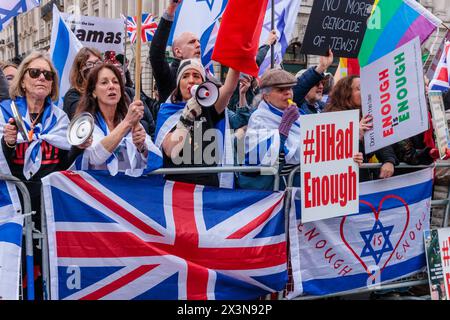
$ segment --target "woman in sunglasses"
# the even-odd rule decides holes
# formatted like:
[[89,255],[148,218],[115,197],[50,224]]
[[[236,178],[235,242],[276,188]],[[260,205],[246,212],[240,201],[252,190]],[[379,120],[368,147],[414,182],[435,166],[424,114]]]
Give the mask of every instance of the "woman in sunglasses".
[[84,92],[84,88],[86,83],[87,76],[90,70],[94,67],[102,63],[101,55],[100,52],[93,48],[89,48],[83,47],[78,53],[75,57],[73,65],[70,74],[70,81],[71,87],[64,96],[64,100],[63,109],[67,114],[70,120],[74,116],[79,101],[81,97]]
[[[25,182],[31,197],[32,210],[40,213],[40,200],[41,178],[53,172],[67,169],[81,152],[80,149],[70,146],[66,137],[66,133],[69,121],[67,115],[51,101],[58,99],[58,79],[56,71],[48,54],[43,52],[34,52],[24,59],[19,67],[16,75],[9,89],[10,99],[5,100],[0,103],[0,173],[12,175]],[[32,219],[40,230],[40,214],[35,214]],[[23,121],[15,122],[14,111],[15,106]],[[79,148],[83,148],[90,146],[88,142]],[[37,262],[39,263],[39,252],[35,252],[38,257]],[[38,281],[35,288],[40,288]],[[35,293],[38,298],[40,290]],[[19,133],[18,127],[22,128]]]
[[136,100],[132,104],[125,94],[124,82],[120,72],[117,67],[109,63],[104,63],[92,69],[88,76],[84,93],[78,105],[76,114],[87,112],[91,114],[95,120],[92,146],[84,150],[81,166],[82,170],[108,170],[111,175],[116,175],[119,171],[131,176],[139,176],[147,166],[147,158],[156,155],[155,160],[159,159],[160,163],[150,163],[151,166],[159,167],[162,163],[161,153],[153,144],[149,136],[140,122],[144,114],[144,106],[142,101]]

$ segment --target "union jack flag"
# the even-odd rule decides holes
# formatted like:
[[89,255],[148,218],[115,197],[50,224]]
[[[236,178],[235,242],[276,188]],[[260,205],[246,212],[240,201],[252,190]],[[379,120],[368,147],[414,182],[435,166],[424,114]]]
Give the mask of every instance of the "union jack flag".
[[[148,13],[142,13],[142,24],[141,37],[142,43],[146,43],[152,41],[153,37],[158,25],[155,20],[157,18],[153,15]],[[129,16],[126,18],[127,30],[128,37],[133,45],[136,42],[137,24],[137,16]]]
[[153,177],[134,178],[126,176],[113,177],[100,172],[61,172],[50,175],[43,179],[50,254],[51,299],[137,299],[202,299],[254,299],[283,289],[287,280],[287,259],[283,193],[220,189],[168,181]]

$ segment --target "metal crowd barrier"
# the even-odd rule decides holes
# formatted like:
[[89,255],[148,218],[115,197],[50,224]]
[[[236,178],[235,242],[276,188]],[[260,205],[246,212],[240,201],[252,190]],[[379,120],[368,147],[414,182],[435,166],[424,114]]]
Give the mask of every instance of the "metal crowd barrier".
[[[274,176],[274,191],[279,191],[280,183],[280,178],[278,168],[272,167],[265,167],[243,166],[238,167],[230,166],[222,167],[204,167],[182,168],[166,168],[155,170],[147,175],[167,175],[205,173],[220,173],[227,172],[240,173],[244,172],[251,173],[257,173]],[[323,296],[302,296],[294,299],[299,300],[321,299],[330,297],[341,296],[365,293],[373,291],[395,289],[420,285],[428,284],[427,278],[422,278],[416,275],[416,278],[411,277],[394,281],[388,284],[374,286],[370,288]],[[44,299],[50,298],[49,277],[49,263],[47,235],[47,229],[45,215],[44,200],[41,201],[42,208],[41,212],[42,216],[42,230],[39,236],[43,238],[42,254],[43,258],[43,272],[44,294]],[[285,205],[286,221],[286,232],[288,235],[289,225],[289,220],[290,200],[292,195],[294,176],[299,173],[300,167],[295,168],[288,177],[286,187]],[[443,227],[448,224],[448,220],[450,208],[450,190],[445,200],[432,200],[431,207],[440,206],[446,206]],[[411,168],[418,169],[432,167],[450,167],[450,163],[438,163],[428,166],[413,166],[402,163],[395,168]],[[371,169],[380,168],[382,164],[363,164],[360,169]],[[278,299],[284,299],[283,292],[278,292]],[[265,299],[272,299],[273,295],[268,295]]]
[[[31,203],[31,199],[28,190],[23,182],[17,178],[13,176],[9,175],[0,174],[0,180],[10,182],[15,185],[18,191],[21,194],[23,203],[22,214],[24,217],[24,223],[23,232],[25,236],[26,265],[27,275],[27,300],[35,300],[34,289],[34,268],[33,245],[33,224],[31,215],[35,213],[32,212]],[[24,298],[23,295],[23,288],[22,277],[19,278],[22,284],[20,292],[20,297]],[[20,263],[23,264],[24,260]]]
[[[381,285],[375,285],[371,287],[332,294],[319,296],[302,296],[292,299],[295,300],[312,300],[346,296],[368,293],[376,291],[386,291],[422,285],[428,285],[427,273],[419,273],[412,276],[395,280],[389,283]],[[431,208],[445,206],[445,213],[441,227],[449,227],[450,197],[450,187],[446,199],[440,200],[431,200]],[[401,163],[394,167],[400,169],[418,169],[442,167],[450,168],[450,162],[437,162],[430,165],[410,165],[405,163]],[[294,178],[297,173],[299,175],[300,165],[290,172],[286,190],[286,199],[291,199],[292,195]],[[379,163],[362,164],[360,168],[368,170],[381,168],[382,164]],[[288,220],[291,203],[290,201],[286,201],[285,206],[285,215],[287,220]],[[284,298],[284,292],[280,292],[278,295],[279,300]],[[286,230],[289,230],[288,221],[286,224]],[[414,299],[414,297],[406,297],[409,299]]]

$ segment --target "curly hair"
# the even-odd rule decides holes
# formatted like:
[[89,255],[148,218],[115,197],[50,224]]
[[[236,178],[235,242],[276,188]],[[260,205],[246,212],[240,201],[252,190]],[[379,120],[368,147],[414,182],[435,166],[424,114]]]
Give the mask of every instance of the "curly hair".
[[348,76],[341,79],[337,82],[332,91],[330,95],[330,99],[328,103],[325,108],[325,112],[331,112],[349,110],[360,109],[360,106],[352,106],[352,96],[353,90],[352,88],[353,80],[359,78],[359,76],[351,75],[353,76]]

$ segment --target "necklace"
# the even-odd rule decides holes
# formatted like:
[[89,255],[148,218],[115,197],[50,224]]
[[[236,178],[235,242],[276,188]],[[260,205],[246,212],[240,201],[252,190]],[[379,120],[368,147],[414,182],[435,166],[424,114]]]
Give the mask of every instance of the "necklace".
[[[43,112],[43,109],[41,109],[37,115],[32,121],[31,128],[28,132],[28,140],[31,141],[34,134],[34,129],[36,124]],[[30,121],[31,119],[31,113],[30,115]]]

